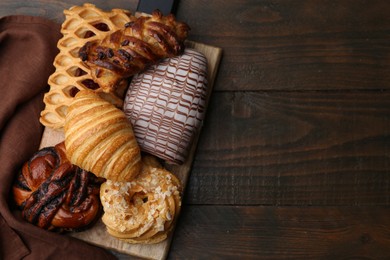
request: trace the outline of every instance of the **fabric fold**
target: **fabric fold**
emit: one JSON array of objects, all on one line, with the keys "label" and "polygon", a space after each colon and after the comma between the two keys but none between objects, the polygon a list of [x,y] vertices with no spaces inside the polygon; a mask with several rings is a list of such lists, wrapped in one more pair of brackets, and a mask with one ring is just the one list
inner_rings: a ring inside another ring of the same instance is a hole
[{"label": "fabric fold", "polygon": [[91,258],[98,259],[116,259],[113,255],[103,249],[78,240],[69,236],[57,234],[43,230],[24,221],[19,216],[20,212],[12,208],[12,197],[10,193],[14,178],[23,163],[29,159],[32,154],[38,150],[43,129],[39,121],[40,112],[44,108],[43,95],[48,89],[47,80],[50,74],[54,72],[53,61],[58,52],[57,43],[62,36],[60,32],[60,25],[40,17],[15,15],[0,18],[0,89],[1,93],[0,98],[0,210],[0,259],[87,259]]}]

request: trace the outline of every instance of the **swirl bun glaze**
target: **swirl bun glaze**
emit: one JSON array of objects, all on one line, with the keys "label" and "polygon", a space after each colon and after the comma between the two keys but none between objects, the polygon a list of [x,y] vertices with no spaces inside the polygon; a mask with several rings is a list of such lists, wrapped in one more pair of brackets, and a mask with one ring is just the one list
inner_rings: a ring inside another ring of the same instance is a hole
[{"label": "swirl bun glaze", "polygon": [[83,229],[94,222],[100,214],[101,210],[101,206],[99,196],[99,189],[103,179],[98,178],[92,174],[70,163],[66,157],[64,143],[62,142],[53,147],[44,148],[35,153],[23,166],[18,174],[12,190],[15,203],[22,209],[22,217],[29,222],[44,229],[56,231],[70,231]]}]

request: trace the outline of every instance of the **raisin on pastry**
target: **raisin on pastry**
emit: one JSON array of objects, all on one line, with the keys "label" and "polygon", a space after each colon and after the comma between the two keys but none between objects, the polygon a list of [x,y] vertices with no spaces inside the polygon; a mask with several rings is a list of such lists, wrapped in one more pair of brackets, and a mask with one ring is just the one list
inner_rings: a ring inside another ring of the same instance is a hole
[{"label": "raisin on pastry", "polygon": [[186,23],[176,21],[174,15],[163,16],[161,12],[156,11],[150,16],[141,16],[125,25],[125,28],[111,33],[102,40],[89,41],[79,50],[79,56],[90,68],[94,79],[104,91],[108,92],[112,90],[123,78],[127,78],[143,70],[149,65],[154,64],[161,59],[175,56],[182,53],[184,49],[184,42],[190,29]]}]

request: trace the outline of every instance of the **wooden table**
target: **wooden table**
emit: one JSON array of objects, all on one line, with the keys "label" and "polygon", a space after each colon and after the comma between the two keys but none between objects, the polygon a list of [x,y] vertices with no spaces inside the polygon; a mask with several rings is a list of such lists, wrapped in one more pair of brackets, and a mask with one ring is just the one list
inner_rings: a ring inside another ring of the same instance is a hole
[{"label": "wooden table", "polygon": [[[390,258],[390,22],[390,1],[329,1],[325,0],[269,1],[250,0],[214,1],[182,0],[177,10],[177,18],[191,25],[190,40],[221,47],[223,55],[185,195],[183,209],[176,229],[168,259],[196,258],[286,258]],[[69,1],[37,0],[29,1],[1,0],[0,5],[0,16],[19,14],[42,16],[60,23],[63,19],[62,11],[73,5],[81,5],[84,1]],[[137,4],[136,0],[99,1],[90,1],[102,9],[123,8],[133,11]],[[126,259],[124,255],[117,254],[119,258]]]}]

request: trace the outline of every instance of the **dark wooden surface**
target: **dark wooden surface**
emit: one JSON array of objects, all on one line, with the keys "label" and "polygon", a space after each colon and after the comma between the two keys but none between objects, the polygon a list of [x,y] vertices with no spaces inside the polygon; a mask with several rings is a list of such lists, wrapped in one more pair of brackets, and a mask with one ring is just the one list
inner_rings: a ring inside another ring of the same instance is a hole
[{"label": "dark wooden surface", "polygon": [[[338,259],[343,258],[390,259],[390,10],[390,1],[337,1],[317,0],[277,1],[247,0],[214,1],[182,0],[177,11],[177,19],[185,21],[193,28],[188,39],[220,47],[224,52],[185,196],[183,210],[177,226],[169,255],[170,259],[194,258],[203,260],[207,257],[229,259],[245,258],[300,259]],[[31,1],[0,0],[0,16],[15,14],[39,15],[61,23],[63,19],[62,10],[84,1],[35,0]],[[100,1],[89,1],[104,9],[119,8],[135,10],[138,1]]]}]

